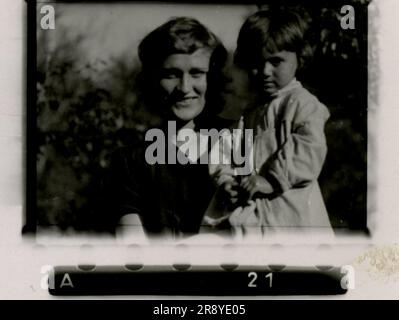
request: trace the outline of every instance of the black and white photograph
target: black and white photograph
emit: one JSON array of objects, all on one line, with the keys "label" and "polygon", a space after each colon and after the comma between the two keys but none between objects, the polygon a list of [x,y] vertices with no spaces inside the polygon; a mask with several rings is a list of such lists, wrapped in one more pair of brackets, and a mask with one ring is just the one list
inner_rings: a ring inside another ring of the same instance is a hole
[{"label": "black and white photograph", "polygon": [[36,161],[29,188],[36,188],[35,198],[28,202],[26,229],[41,232],[48,230],[118,234],[121,229],[142,234],[146,237],[181,240],[198,235],[239,238],[250,236],[260,238],[292,231],[302,233],[318,231],[324,234],[360,233],[369,234],[367,220],[368,18],[367,11],[368,1],[358,0],[345,5],[334,0],[315,4],[308,1],[264,2],[260,4],[208,4],[144,3],[130,2],[114,4],[94,3],[37,3],[36,8],[36,71],[29,80],[34,82],[36,103],[29,110],[35,124],[27,134],[36,148],[27,161]]},{"label": "black and white photograph", "polygon": [[[393,53],[399,47],[393,14],[397,6],[390,0],[265,0],[247,3],[243,1],[38,1],[30,0],[11,7],[1,26],[5,34],[2,61],[0,127],[1,152],[0,207],[4,221],[1,225],[8,271],[30,258],[31,270],[21,277],[22,267],[15,269],[21,283],[4,295],[51,299],[66,296],[160,295],[187,296],[328,296],[337,299],[365,299],[381,292],[389,299],[397,286],[399,250],[397,245],[399,221],[396,211],[397,160],[395,90],[398,62]],[[152,315],[173,315],[161,305]],[[225,308],[215,309],[216,314],[225,315]],[[360,289],[379,287],[374,293]],[[245,311],[238,303],[234,310]],[[175,312],[191,312],[176,307]]]}]

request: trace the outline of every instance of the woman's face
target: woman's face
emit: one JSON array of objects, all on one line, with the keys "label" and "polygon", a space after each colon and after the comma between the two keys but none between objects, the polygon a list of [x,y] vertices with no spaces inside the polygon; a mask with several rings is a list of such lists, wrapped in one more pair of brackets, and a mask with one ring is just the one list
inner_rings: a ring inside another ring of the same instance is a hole
[{"label": "woman's face", "polygon": [[162,94],[166,101],[167,106],[178,120],[187,121],[193,120],[196,117],[203,111],[205,104],[205,96],[207,88],[207,74],[209,70],[209,65],[211,53],[206,49],[199,49],[191,54],[180,53],[169,55],[165,60],[162,66],[160,84]]}]

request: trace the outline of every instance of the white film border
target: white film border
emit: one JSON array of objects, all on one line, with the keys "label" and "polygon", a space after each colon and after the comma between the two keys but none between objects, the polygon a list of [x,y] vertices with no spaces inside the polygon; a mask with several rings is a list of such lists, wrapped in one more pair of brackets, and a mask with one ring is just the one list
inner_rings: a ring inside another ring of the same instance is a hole
[{"label": "white film border", "polygon": [[[395,213],[395,187],[398,180],[395,174],[395,159],[398,154],[396,139],[395,119],[398,119],[392,87],[399,73],[393,71],[398,67],[393,54],[399,44],[395,42],[395,21],[392,13],[397,5],[392,1],[373,1],[369,7],[370,28],[369,33],[369,87],[369,93],[377,91],[369,99],[369,116],[372,112],[375,117],[369,119],[368,134],[368,165],[375,173],[369,171],[369,183],[374,181],[376,186],[370,186],[375,197],[368,197],[368,223],[374,234],[371,238],[344,236],[331,240],[316,237],[301,238],[299,245],[295,235],[282,237],[262,246],[250,241],[246,244],[239,244],[212,237],[189,243],[187,252],[178,253],[173,243],[169,245],[159,244],[150,245],[143,239],[134,239],[138,247],[128,247],[132,240],[112,239],[95,236],[84,235],[71,238],[65,232],[65,239],[60,238],[58,234],[37,234],[33,242],[20,238],[20,231],[23,224],[23,154],[22,149],[24,138],[23,124],[24,104],[21,97],[23,72],[22,64],[8,55],[3,61],[13,61],[20,72],[11,72],[10,67],[5,66],[6,74],[9,74],[8,83],[2,81],[2,86],[9,88],[2,104],[0,118],[2,122],[1,140],[5,150],[9,150],[9,154],[2,157],[2,168],[5,179],[1,186],[3,196],[1,206],[4,221],[1,234],[5,237],[4,242],[15,248],[16,256],[10,260],[10,265],[6,270],[18,265],[24,256],[37,256],[36,269],[43,265],[74,264],[124,264],[139,257],[140,263],[149,264],[172,265],[178,261],[189,261],[193,264],[220,264],[224,262],[239,263],[246,261],[254,265],[280,263],[291,265],[306,265],[333,264],[340,265],[353,264],[362,270],[361,260],[365,257],[384,258],[384,254],[388,251],[388,257],[396,258],[397,248],[395,244],[399,222]],[[23,38],[24,32],[20,22],[19,13],[15,13],[14,25],[9,18],[2,20],[16,26],[10,29],[16,38]],[[27,284],[39,276],[33,270],[19,280]],[[9,294],[29,295],[20,288],[13,288]],[[82,253],[81,245],[91,244],[90,253]],[[10,51],[21,52],[22,47],[15,44],[10,47]],[[15,5],[15,12],[26,12],[22,4]],[[367,295],[356,290],[351,295],[360,297]],[[3,253],[8,256],[13,249],[6,249]],[[378,73],[377,80],[373,82],[374,72]],[[377,275],[379,269],[372,264]],[[263,254],[268,250],[268,258]],[[366,271],[361,277],[367,277]],[[131,249],[132,253],[127,253]]]}]

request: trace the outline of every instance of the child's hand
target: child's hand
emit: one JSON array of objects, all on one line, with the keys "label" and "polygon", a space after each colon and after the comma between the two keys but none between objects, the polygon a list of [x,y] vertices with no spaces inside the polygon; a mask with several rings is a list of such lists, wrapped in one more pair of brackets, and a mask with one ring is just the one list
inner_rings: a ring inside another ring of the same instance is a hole
[{"label": "child's hand", "polygon": [[211,176],[215,185],[219,187],[223,185],[227,182],[230,182],[235,181],[233,169],[229,166],[218,166],[215,171],[211,174]]},{"label": "child's hand", "polygon": [[273,192],[273,189],[269,182],[263,177],[259,175],[253,175],[245,177],[242,178],[240,186],[249,193],[249,199],[253,199],[251,198],[258,192],[265,194],[269,194]]},{"label": "child's hand", "polygon": [[238,198],[238,193],[236,189],[239,185],[234,175],[234,170],[229,166],[217,166],[211,175],[212,179],[215,184],[226,196],[229,200],[231,204],[236,203]]},{"label": "child's hand", "polygon": [[235,189],[236,186],[238,186],[238,183],[234,180],[228,180],[230,181],[226,181],[222,186],[223,190],[228,194],[230,202],[233,204],[237,202],[238,198],[238,193]]}]

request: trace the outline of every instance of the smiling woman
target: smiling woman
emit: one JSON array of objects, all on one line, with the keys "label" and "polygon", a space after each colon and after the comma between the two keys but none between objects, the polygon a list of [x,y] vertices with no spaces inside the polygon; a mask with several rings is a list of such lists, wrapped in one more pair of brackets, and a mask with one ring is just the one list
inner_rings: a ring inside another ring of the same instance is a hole
[{"label": "smiling woman", "polygon": [[[165,145],[160,149],[172,148],[174,154],[181,152],[180,145],[170,143],[171,136],[167,133],[170,123],[174,124],[178,132],[189,128],[199,137],[200,130],[226,127],[231,124],[216,116],[222,109],[221,90],[224,83],[222,71],[225,63],[227,52],[218,38],[196,19],[181,17],[172,19],[153,31],[143,39],[139,46],[139,57],[142,64],[141,79],[146,105],[162,119],[156,129],[166,133]],[[145,141],[123,148],[114,154],[109,173],[104,183],[104,194],[102,198],[106,200],[102,207],[102,212],[107,221],[103,224],[109,228],[116,228],[118,221],[127,220],[126,216],[134,217],[134,223],[140,221],[148,235],[170,236],[177,238],[198,233],[202,219],[214,192],[207,165],[191,163],[184,164],[167,162],[150,164],[146,161],[145,152],[151,142]]]}]

